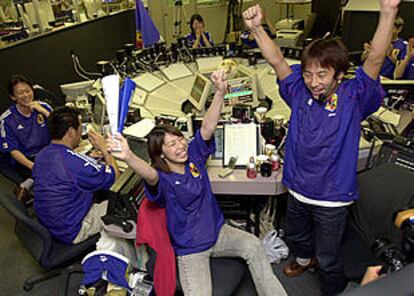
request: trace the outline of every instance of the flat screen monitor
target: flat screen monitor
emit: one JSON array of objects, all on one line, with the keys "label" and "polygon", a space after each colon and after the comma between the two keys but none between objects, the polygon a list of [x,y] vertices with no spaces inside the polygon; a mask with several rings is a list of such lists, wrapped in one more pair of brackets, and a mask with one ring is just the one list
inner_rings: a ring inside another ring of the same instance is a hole
[{"label": "flat screen monitor", "polygon": [[208,161],[208,165],[211,166],[223,166],[223,159],[224,139],[224,128],[222,124],[221,124],[216,127],[214,134],[215,142],[215,150],[214,154],[211,155],[209,160]]},{"label": "flat screen monitor", "polygon": [[203,111],[204,109],[205,103],[210,93],[211,88],[212,84],[210,80],[206,77],[203,75],[199,73],[197,73],[190,93],[189,100],[194,107],[199,111]]},{"label": "flat screen monitor", "polygon": [[414,80],[382,80],[381,83],[386,93],[383,102],[383,106],[396,110],[405,109],[411,108],[414,104]]},{"label": "flat screen monitor", "polygon": [[77,98],[82,96],[86,96],[88,91],[91,89],[95,81],[91,80],[87,80],[89,81],[84,81],[72,83],[64,84],[60,85],[62,92],[67,98],[67,100],[76,100]]},{"label": "flat screen monitor", "polygon": [[224,105],[222,109],[222,113],[230,113],[234,105],[240,104],[254,106],[258,104],[257,78],[257,77],[254,73],[253,75],[245,76],[233,79],[227,81],[227,93],[224,97]]},{"label": "flat screen monitor", "polygon": [[99,92],[95,97],[93,109],[93,126],[96,131],[102,134],[103,134],[104,130],[104,126],[106,113],[106,103],[104,98]]}]

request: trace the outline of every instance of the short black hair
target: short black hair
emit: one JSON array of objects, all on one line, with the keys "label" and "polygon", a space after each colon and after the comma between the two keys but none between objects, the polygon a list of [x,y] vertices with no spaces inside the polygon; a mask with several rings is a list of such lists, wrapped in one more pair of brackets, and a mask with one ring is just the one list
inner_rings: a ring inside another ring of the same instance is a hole
[{"label": "short black hair", "polygon": [[48,119],[48,126],[49,132],[51,139],[59,140],[63,138],[67,132],[71,127],[77,130],[80,125],[80,110],[76,109],[76,108],[64,106],[65,107],[60,107],[52,111]]},{"label": "short black hair", "polygon": [[302,71],[305,71],[306,67],[313,63],[317,62],[321,66],[325,68],[333,68],[335,71],[335,77],[341,72],[345,74],[347,72],[349,65],[349,56],[348,51],[344,44],[338,39],[332,39],[334,38],[326,39],[321,38],[313,41],[308,45],[305,48],[302,55],[301,62]]},{"label": "short black hair", "polygon": [[8,94],[11,96],[14,96],[14,87],[19,83],[24,83],[29,85],[32,90],[33,90],[33,83],[23,75],[15,74],[17,75],[12,75],[8,82],[7,87]]}]

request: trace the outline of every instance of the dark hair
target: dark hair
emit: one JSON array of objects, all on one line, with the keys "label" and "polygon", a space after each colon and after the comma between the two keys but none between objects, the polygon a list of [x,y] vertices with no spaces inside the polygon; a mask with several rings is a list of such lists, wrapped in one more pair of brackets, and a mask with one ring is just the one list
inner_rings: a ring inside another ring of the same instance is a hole
[{"label": "dark hair", "polygon": [[77,130],[81,124],[79,119],[80,115],[80,111],[78,109],[64,106],[65,107],[60,107],[54,110],[50,115],[48,119],[48,126],[49,132],[51,139],[62,139],[71,127]]},{"label": "dark hair", "polygon": [[401,16],[397,16],[394,21],[394,26],[397,28],[403,27],[405,23],[403,18]]},{"label": "dark hair", "polygon": [[177,128],[167,124],[159,125],[154,128],[147,137],[148,141],[148,151],[152,164],[154,168],[164,172],[170,172],[170,169],[166,161],[161,157],[162,153],[162,147],[164,143],[164,138],[167,133],[181,137],[183,137],[182,132]]},{"label": "dark hair", "polygon": [[13,75],[8,82],[7,87],[8,94],[11,96],[14,96],[14,87],[19,83],[24,83],[29,85],[33,92],[33,83],[24,76],[22,75]]},{"label": "dark hair", "polygon": [[190,29],[193,35],[194,34],[195,34],[193,27],[193,23],[196,21],[197,21],[203,24],[204,26],[204,21],[201,15],[197,14],[193,14],[195,15],[192,15],[189,23]]},{"label": "dark hair", "polygon": [[301,62],[302,71],[304,71],[308,65],[316,62],[321,66],[325,68],[333,68],[335,71],[335,76],[342,72],[344,73],[348,70],[349,64],[349,56],[348,51],[344,44],[340,40],[336,39],[316,39],[309,44],[305,49],[302,55]]}]

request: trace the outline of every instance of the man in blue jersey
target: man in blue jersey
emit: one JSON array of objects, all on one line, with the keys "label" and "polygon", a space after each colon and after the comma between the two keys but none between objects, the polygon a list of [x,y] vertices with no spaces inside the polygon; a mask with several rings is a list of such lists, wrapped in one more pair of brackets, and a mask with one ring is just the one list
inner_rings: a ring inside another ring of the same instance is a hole
[{"label": "man in blue jersey", "polygon": [[384,95],[378,78],[391,38],[394,20],[396,16],[400,0],[381,0],[381,7],[379,23],[371,44],[371,49],[363,65],[355,73],[356,78],[341,82],[349,64],[348,52],[341,41],[333,39],[317,39],[307,46],[302,56],[301,65],[289,66],[280,49],[268,36],[262,27],[262,10],[257,4],[243,13],[246,24],[254,35],[263,55],[274,69],[278,79],[279,89],[282,99],[292,108],[286,144],[285,165],[283,171],[283,182],[289,191],[286,225],[286,237],[297,259],[285,266],[284,271],[287,276],[299,275],[314,265],[317,260],[323,295],[336,295],[345,288],[346,282],[339,252],[341,240],[347,222],[347,208],[358,196],[356,177],[360,131],[360,122],[379,108]]},{"label": "man in blue jersey", "polygon": [[[0,128],[1,146],[0,151],[7,157],[11,156],[12,162],[7,164],[17,172],[18,176],[10,177],[17,183],[31,177],[34,159],[39,151],[51,142],[47,129],[48,117],[52,109],[46,102],[34,101],[34,91],[32,83],[25,77],[18,75],[14,75],[8,83],[7,87],[9,95],[15,104],[8,109],[1,115]],[[31,188],[21,187],[16,194],[20,196],[24,195],[25,189]]]},{"label": "man in blue jersey", "polygon": [[404,58],[400,61],[398,63],[395,70],[395,79],[397,79],[414,80],[414,35],[409,38],[408,39],[408,43],[406,49],[406,54]]},{"label": "man in blue jersey", "polygon": [[76,244],[101,231],[104,228],[100,217],[106,215],[107,201],[97,204],[93,204],[93,193],[99,190],[108,190],[120,174],[114,159],[107,151],[105,139],[93,130],[88,133],[90,143],[103,154],[104,163],[100,163],[90,157],[76,153],[73,149],[79,145],[81,138],[82,130],[80,114],[78,110],[64,106],[51,113],[49,120],[49,129],[51,140],[51,144],[41,150],[37,157],[33,168],[34,186],[34,209],[39,220],[51,233],[54,238],[66,244]]},{"label": "man in blue jersey", "polygon": [[[394,22],[394,26],[392,34],[391,42],[388,49],[387,55],[382,66],[380,74],[381,75],[390,79],[394,79],[394,73],[396,65],[399,61],[403,59],[406,54],[406,50],[407,42],[403,39],[399,37],[399,33],[400,34],[404,26],[404,22],[403,17],[397,16]],[[367,57],[371,47],[371,43],[364,43],[364,51],[361,57],[362,63]]]}]

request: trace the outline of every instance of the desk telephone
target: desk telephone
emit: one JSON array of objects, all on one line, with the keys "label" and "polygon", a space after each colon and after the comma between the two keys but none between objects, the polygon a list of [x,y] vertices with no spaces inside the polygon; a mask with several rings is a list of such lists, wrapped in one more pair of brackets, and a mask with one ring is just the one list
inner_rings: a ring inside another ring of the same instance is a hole
[{"label": "desk telephone", "polygon": [[224,168],[218,173],[219,177],[224,178],[231,174],[233,171],[235,167],[237,160],[237,156],[232,156],[230,159],[228,164],[226,168]]}]

